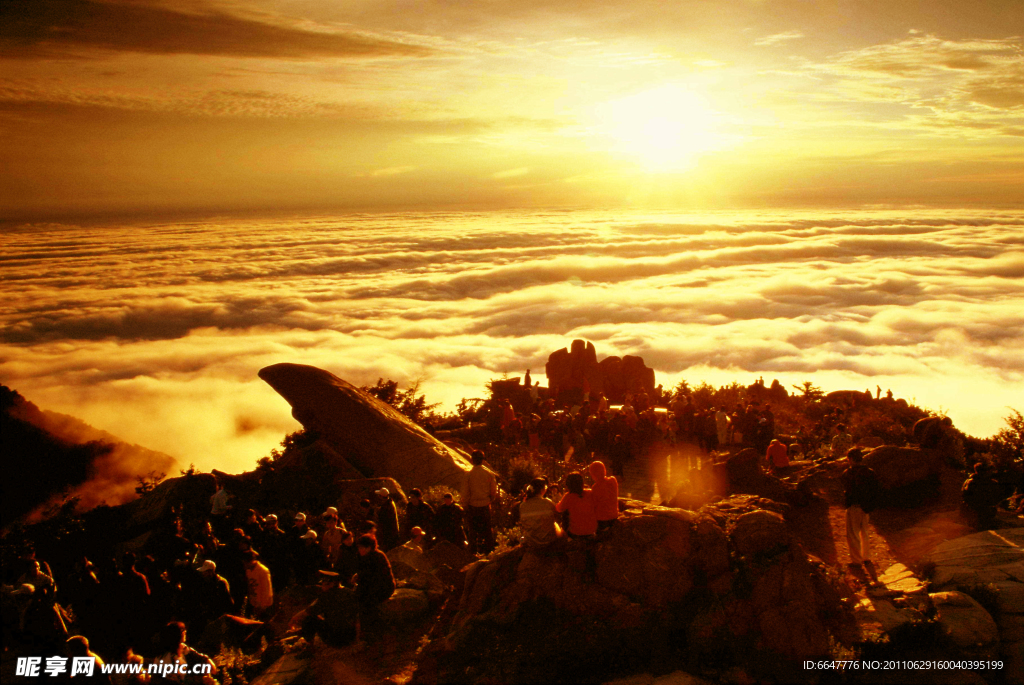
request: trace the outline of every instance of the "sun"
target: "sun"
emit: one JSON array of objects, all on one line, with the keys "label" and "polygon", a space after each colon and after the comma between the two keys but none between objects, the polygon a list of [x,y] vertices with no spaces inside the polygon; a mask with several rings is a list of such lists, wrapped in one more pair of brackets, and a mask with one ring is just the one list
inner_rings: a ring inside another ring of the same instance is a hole
[{"label": "sun", "polygon": [[651,171],[681,171],[692,167],[701,154],[722,147],[726,138],[718,133],[721,118],[701,97],[681,86],[669,84],[604,103],[595,109],[596,124],[591,128],[602,146],[606,146],[611,152],[632,158]]}]

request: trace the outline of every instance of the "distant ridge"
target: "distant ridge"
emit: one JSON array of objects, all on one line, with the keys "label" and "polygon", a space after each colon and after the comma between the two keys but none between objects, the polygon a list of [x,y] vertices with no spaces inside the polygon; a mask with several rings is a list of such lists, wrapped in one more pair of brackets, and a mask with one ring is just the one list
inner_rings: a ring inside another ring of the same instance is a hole
[{"label": "distant ridge", "polygon": [[0,506],[0,524],[4,529],[66,495],[78,497],[80,511],[105,503],[113,506],[135,498],[136,477],[153,471],[168,473],[177,461],[169,455],[126,442],[114,435],[91,426],[75,417],[41,409],[11,388],[0,385],[0,422],[2,426],[0,444],[3,456],[3,502]]}]

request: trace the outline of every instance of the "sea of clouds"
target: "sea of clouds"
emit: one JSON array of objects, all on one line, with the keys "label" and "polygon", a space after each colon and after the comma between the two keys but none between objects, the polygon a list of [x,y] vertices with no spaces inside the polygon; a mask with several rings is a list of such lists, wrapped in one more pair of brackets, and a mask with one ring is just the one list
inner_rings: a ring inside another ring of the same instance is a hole
[{"label": "sea of clouds", "polygon": [[481,397],[486,380],[530,370],[540,381],[548,354],[580,337],[594,342],[599,356],[640,354],[668,389],[681,380],[719,384],[777,378],[788,386],[808,379],[826,389],[887,390],[949,416],[965,432],[986,437],[1001,427],[1009,406],[1024,409],[1024,212],[879,210],[850,212],[481,212],[377,214],[261,220],[232,218],[190,222],[101,225],[30,225],[6,227],[0,239],[0,277],[5,295],[0,310],[0,380],[43,408],[75,415],[98,427],[201,468],[244,469],[298,427],[286,403],[255,376],[260,367],[283,361],[317,365],[361,386],[386,376],[406,384],[419,379],[428,398],[450,410],[461,397]]}]

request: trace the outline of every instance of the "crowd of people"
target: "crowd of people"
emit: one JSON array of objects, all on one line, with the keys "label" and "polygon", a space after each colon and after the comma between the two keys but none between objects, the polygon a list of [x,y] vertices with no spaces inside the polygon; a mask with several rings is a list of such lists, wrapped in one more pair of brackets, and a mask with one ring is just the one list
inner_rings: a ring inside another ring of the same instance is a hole
[{"label": "crowd of people", "polygon": [[[436,522],[441,533],[457,539],[445,526],[446,507],[440,506],[437,513],[413,491],[405,527],[401,528],[394,496],[384,487],[359,504],[350,520],[342,521],[335,506],[316,516],[300,512],[287,514],[288,526],[282,527],[276,513],[262,515],[254,510],[235,511],[229,491],[219,483],[207,517],[187,521],[177,514],[165,528],[151,532],[139,550],[123,552],[119,558],[80,558],[58,578],[46,562],[37,560],[29,547],[18,561],[22,571],[16,576],[7,568],[3,596],[4,648],[16,647],[25,654],[67,655],[87,649],[103,663],[213,663],[185,643],[186,632],[197,639],[211,623],[224,616],[245,618],[237,623],[257,628],[276,612],[278,592],[294,584],[324,587],[325,583],[344,589],[352,626],[371,631],[377,621],[377,609],[397,587],[385,551],[409,538],[423,540],[422,523]],[[305,612],[295,629],[312,637],[324,617],[314,611]],[[173,674],[164,677],[175,682],[212,682],[211,677]],[[144,675],[123,677],[123,682],[147,682]]]},{"label": "crowd of people", "polygon": [[[494,550],[496,542],[490,513],[499,501],[497,477],[483,464],[484,454],[476,450],[457,504],[455,494],[446,491],[437,507],[425,501],[420,489],[411,489],[402,517],[391,492],[382,487],[343,517],[333,505],[317,515],[300,512],[263,515],[252,509],[236,510],[228,490],[219,482],[207,516],[185,521],[179,514],[162,530],[154,531],[137,551],[126,551],[118,558],[82,558],[60,578],[29,549],[20,560],[24,572],[4,590],[4,642],[30,654],[91,654],[101,663],[213,663],[186,643],[186,636],[200,637],[210,624],[225,616],[250,618],[254,630],[277,612],[280,592],[294,584],[319,588],[318,599],[291,619],[290,626],[312,643],[315,635],[334,645],[370,638],[382,628],[379,607],[397,588],[386,551],[400,545],[424,552],[443,541],[481,556]],[[544,478],[535,478],[514,506],[523,534],[522,543],[537,550],[565,540],[595,540],[618,519],[618,483],[600,460],[589,464],[589,487],[582,472],[569,473],[562,488]],[[212,682],[211,677],[175,674],[164,677],[173,682]],[[123,682],[147,682],[147,675],[123,675]]]}]

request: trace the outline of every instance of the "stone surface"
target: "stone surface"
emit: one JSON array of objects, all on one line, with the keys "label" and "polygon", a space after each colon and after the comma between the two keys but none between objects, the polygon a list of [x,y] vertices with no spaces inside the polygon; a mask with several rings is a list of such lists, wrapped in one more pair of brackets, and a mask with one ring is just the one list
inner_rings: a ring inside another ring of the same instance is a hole
[{"label": "stone surface", "polygon": [[[599,643],[604,654],[630,643],[637,649],[647,649],[663,635],[684,636],[695,660],[721,649],[736,649],[740,660],[756,648],[789,660],[826,654],[829,649],[829,622],[846,613],[837,592],[830,585],[822,565],[813,563],[789,533],[780,514],[755,507],[759,497],[743,496],[715,511],[723,523],[702,512],[669,516],[662,508],[653,513],[625,512],[606,539],[586,544],[569,541],[540,552],[519,548],[478,561],[466,568],[465,585],[451,631],[442,646],[452,674],[461,669],[468,650],[498,649],[530,662],[544,644],[556,641],[564,650],[593,649]],[[526,635],[516,631],[530,611],[539,611],[543,621]],[[575,625],[601,625],[601,637],[574,629]],[[697,613],[676,619],[680,607]],[[498,638],[486,626],[502,626]],[[490,647],[481,646],[488,640],[501,640]],[[725,634],[734,637],[722,647]]]},{"label": "stone surface", "polygon": [[279,393],[293,408],[293,415],[304,427],[315,431],[336,451],[362,473],[368,476],[385,476],[393,478],[407,488],[443,485],[453,488],[460,487],[471,464],[465,456],[440,442],[395,409],[328,372],[311,366],[295,364],[277,364],[260,370],[259,376]]},{"label": "stone surface", "polygon": [[898,563],[891,566],[887,569],[879,576],[879,580],[889,591],[911,594],[917,594],[925,592],[927,586],[908,568],[904,564]]},{"label": "stone surface", "polygon": [[[989,583],[1019,583],[1024,580],[1024,551],[1020,546],[1024,539],[1024,529],[1003,529],[995,531],[984,531],[940,543],[924,560],[935,565],[931,580],[937,589],[949,589],[955,585],[979,585]],[[1019,594],[1013,594],[1019,599]]]},{"label": "stone surface", "polygon": [[949,590],[960,588],[969,593],[975,588],[988,593],[994,588],[997,592],[996,601],[999,609],[997,627],[1000,639],[999,656],[1006,664],[1004,676],[1007,683],[1024,683],[1024,551],[1020,548],[1024,540],[1024,529],[1015,528],[980,532],[943,542],[936,547],[925,560],[935,565],[931,583],[936,589]]},{"label": "stone surface", "polygon": [[426,552],[426,556],[430,564],[435,568],[442,566],[446,566],[456,571],[460,571],[469,564],[473,562],[475,558],[466,548],[457,546],[447,540],[443,540],[438,542]]},{"label": "stone surface", "polygon": [[392,624],[409,622],[426,614],[430,609],[429,599],[425,591],[408,587],[396,589],[393,595],[380,606],[381,617],[387,622]]},{"label": "stone surface", "polygon": [[964,651],[985,650],[998,646],[999,638],[998,628],[992,617],[978,602],[968,595],[961,592],[951,591],[934,593],[929,595],[936,609],[936,616],[943,634],[952,646]]},{"label": "stone surface", "polygon": [[724,471],[725,478],[721,480],[728,492],[754,494],[778,502],[796,502],[803,499],[796,486],[785,482],[774,476],[764,473],[762,466],[765,457],[752,448],[746,448],[736,453],[729,455],[726,459],[715,463],[714,468],[720,472]]},{"label": "stone surface", "polygon": [[[123,511],[132,532],[152,531],[170,519],[172,508],[183,508],[187,511],[200,512],[204,515],[208,515],[210,508],[210,498],[216,491],[215,477],[210,474],[197,474],[193,476],[181,476],[165,480],[144,496],[123,505]],[[131,533],[124,537],[133,537]]]},{"label": "stone surface", "polygon": [[864,457],[863,463],[874,470],[883,489],[893,489],[938,476],[942,463],[941,454],[932,450],[901,447],[885,445],[869,451]]},{"label": "stone surface", "polygon": [[784,520],[780,514],[764,510],[757,510],[743,514],[737,518],[730,531],[730,535],[736,550],[741,555],[750,556],[766,553],[788,546],[791,537]]},{"label": "stone surface", "polygon": [[872,396],[870,392],[862,392],[854,390],[840,390],[827,393],[824,397],[833,402],[842,404],[853,405],[867,404],[873,400]]},{"label": "stone surface", "polygon": [[858,623],[869,622],[877,623],[881,631],[888,632],[911,623],[924,620],[924,615],[919,611],[913,608],[897,607],[890,601],[886,599],[864,598],[859,601],[855,609]]},{"label": "stone surface", "polygon": [[912,432],[915,440],[921,448],[935,448],[939,446],[945,433],[952,428],[952,421],[947,417],[927,417],[917,421],[912,428]]},{"label": "stone surface", "polygon": [[387,556],[393,565],[397,562],[404,563],[420,572],[430,572],[435,566],[422,550],[407,544],[397,546],[387,552]]}]

